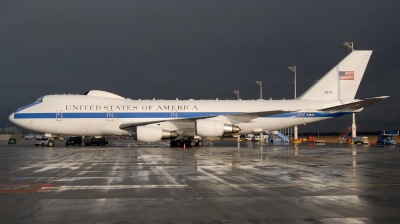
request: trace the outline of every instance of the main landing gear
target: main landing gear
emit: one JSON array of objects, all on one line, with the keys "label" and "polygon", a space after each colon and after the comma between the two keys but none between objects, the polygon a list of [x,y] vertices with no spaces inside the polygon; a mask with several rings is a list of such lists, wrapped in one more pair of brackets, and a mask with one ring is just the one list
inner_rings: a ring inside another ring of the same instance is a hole
[{"label": "main landing gear", "polygon": [[182,139],[178,140],[172,140],[170,143],[170,147],[188,147],[203,146],[203,141],[198,139]]}]

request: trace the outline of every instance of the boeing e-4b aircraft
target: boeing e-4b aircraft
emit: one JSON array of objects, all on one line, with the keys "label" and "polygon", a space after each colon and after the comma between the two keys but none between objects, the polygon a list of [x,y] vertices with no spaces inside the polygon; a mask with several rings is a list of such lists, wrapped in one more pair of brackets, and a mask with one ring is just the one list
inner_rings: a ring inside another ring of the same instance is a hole
[{"label": "boeing e-4b aircraft", "polygon": [[[213,137],[225,135],[259,133],[323,120],[359,112],[366,106],[389,97],[387,96],[369,98],[362,100],[354,99],[356,93],[371,55],[373,51],[354,51],[326,74],[301,96],[292,100],[223,100],[133,100],[108,92],[96,90],[91,90],[82,95],[48,95],[40,97],[34,102],[17,110],[9,116],[10,121],[21,127],[38,132],[43,132],[49,137],[53,134],[88,136],[121,135],[129,135],[134,136],[136,140],[144,142],[154,142],[164,139],[171,139],[171,146],[181,145],[183,137],[188,138],[191,145],[202,145],[201,137]],[[54,146],[54,142],[50,141],[48,146]]]}]

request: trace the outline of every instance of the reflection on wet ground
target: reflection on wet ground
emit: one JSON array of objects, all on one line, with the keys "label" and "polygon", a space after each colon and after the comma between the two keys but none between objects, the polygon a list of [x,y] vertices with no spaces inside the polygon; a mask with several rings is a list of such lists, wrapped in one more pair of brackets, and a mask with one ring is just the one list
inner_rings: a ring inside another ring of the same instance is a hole
[{"label": "reflection on wet ground", "polygon": [[147,144],[126,140],[112,140],[107,147],[68,147],[58,144],[55,148],[35,147],[27,141],[9,146],[0,142],[0,223],[85,223],[144,222],[157,223],[162,222],[265,223],[400,223],[400,148],[339,144],[315,145],[274,145],[256,142],[214,141],[206,141],[204,147],[183,148],[168,148],[169,143],[165,141],[155,144]]}]

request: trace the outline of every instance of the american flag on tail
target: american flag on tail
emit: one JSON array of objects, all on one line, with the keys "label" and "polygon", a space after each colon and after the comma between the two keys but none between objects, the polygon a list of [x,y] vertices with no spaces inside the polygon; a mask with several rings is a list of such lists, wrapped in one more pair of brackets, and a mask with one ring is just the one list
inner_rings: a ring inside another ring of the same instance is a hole
[{"label": "american flag on tail", "polygon": [[354,71],[340,71],[339,74],[339,80],[354,80]]}]

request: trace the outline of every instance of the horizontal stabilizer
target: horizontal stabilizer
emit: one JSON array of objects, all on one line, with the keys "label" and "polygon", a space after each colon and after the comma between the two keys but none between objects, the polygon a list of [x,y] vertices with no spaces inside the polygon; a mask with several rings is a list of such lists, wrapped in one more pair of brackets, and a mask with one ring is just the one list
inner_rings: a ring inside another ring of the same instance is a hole
[{"label": "horizontal stabilizer", "polygon": [[320,109],[319,111],[330,111],[334,112],[347,111],[345,112],[351,111],[355,111],[360,109],[364,107],[372,104],[385,99],[389,97],[390,96],[380,96],[382,97],[367,98],[363,100],[351,103],[341,105],[337,106]]}]

